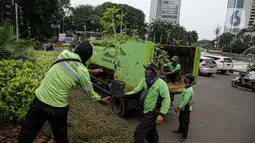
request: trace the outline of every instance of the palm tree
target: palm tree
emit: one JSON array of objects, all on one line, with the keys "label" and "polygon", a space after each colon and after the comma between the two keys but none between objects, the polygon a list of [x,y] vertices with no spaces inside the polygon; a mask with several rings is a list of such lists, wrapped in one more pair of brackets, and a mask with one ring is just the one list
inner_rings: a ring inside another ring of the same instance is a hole
[{"label": "palm tree", "polygon": [[[167,23],[166,27],[167,31],[166,29],[167,35],[167,43],[165,44],[169,44],[170,35],[171,35],[174,30],[173,29],[173,25],[171,23]],[[173,38],[173,37],[172,36],[172,38]]]}]

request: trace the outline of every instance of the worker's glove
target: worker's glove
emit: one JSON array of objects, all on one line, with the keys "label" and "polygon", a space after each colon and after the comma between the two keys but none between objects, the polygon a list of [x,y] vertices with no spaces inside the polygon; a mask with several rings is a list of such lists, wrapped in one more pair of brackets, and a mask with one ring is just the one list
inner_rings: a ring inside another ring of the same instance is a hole
[{"label": "worker's glove", "polygon": [[109,101],[107,101],[111,98],[110,97],[109,95],[108,97],[106,97],[100,100],[99,103],[103,105],[108,105],[109,103]]}]

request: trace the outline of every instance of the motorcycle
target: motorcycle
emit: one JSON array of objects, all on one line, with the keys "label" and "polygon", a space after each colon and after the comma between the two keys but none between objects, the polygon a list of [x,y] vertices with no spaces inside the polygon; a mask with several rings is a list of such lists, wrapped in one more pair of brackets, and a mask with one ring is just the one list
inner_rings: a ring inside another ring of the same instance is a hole
[{"label": "motorcycle", "polygon": [[244,79],[244,78],[246,75],[246,73],[240,72],[238,76],[234,79],[233,78],[231,85],[233,86],[231,87],[237,88],[238,86],[250,89],[254,92],[255,92],[255,80]]}]

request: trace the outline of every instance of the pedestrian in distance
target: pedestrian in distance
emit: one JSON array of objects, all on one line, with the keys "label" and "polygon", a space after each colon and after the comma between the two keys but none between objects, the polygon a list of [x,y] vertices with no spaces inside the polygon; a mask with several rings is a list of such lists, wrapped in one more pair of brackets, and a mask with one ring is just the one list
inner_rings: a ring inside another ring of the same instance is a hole
[{"label": "pedestrian in distance", "polygon": [[20,134],[18,137],[18,143],[32,143],[36,137],[38,133],[46,121],[48,121],[51,127],[56,143],[68,143],[67,130],[67,117],[69,108],[68,103],[68,94],[74,86],[79,85],[83,88],[86,94],[92,101],[100,103],[104,105],[108,104],[108,100],[110,97],[103,98],[95,92],[94,92],[92,83],[90,79],[90,75],[85,65],[86,61],[92,56],[93,50],[92,45],[88,41],[84,41],[75,49],[74,53],[67,50],[64,50],[57,58],[43,79],[40,85],[35,92],[35,97],[28,110],[24,124]]},{"label": "pedestrian in distance", "polygon": [[164,116],[168,113],[169,108],[170,104],[170,99],[168,87],[166,82],[158,77],[157,71],[158,67],[155,63],[150,62],[147,66],[144,66],[146,70],[145,71],[145,78],[143,78],[135,89],[125,94],[126,96],[131,95],[133,95],[141,91],[143,91],[143,93],[140,97],[140,102],[143,106],[143,117],[140,123],[137,127],[134,133],[134,143],[144,143],[145,138],[149,143],[159,143],[159,138],[157,130],[157,125],[159,125],[163,123]]},{"label": "pedestrian in distance", "polygon": [[184,79],[185,87],[185,88],[182,93],[180,97],[180,102],[179,106],[175,108],[175,112],[178,113],[179,111],[179,126],[178,130],[172,132],[177,133],[183,134],[182,135],[182,136],[179,140],[179,142],[184,142],[186,139],[188,135],[188,132],[190,120],[190,114],[192,110],[193,101],[194,93],[192,86],[192,84],[194,81],[194,76],[191,74],[187,74]]}]

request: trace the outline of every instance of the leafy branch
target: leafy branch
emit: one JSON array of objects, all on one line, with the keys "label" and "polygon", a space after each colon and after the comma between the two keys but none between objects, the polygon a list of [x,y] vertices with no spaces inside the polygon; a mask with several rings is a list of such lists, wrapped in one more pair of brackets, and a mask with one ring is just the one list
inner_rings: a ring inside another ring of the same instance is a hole
[{"label": "leafy branch", "polygon": [[129,36],[127,33],[128,30],[125,23],[124,24],[123,20],[126,14],[122,13],[120,13],[120,9],[116,9],[115,7],[111,8],[107,8],[107,10],[100,19],[100,22],[103,28],[103,45],[107,47],[105,48],[114,48],[115,50],[115,55],[114,53],[115,58],[114,69],[114,79],[116,80],[118,79],[117,74],[117,70],[118,72],[120,62],[118,56],[119,55],[125,56],[127,54],[123,51],[122,46],[122,45],[128,41],[130,39],[139,39],[139,37],[137,35],[137,30],[132,30],[132,36]]}]

